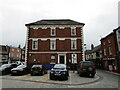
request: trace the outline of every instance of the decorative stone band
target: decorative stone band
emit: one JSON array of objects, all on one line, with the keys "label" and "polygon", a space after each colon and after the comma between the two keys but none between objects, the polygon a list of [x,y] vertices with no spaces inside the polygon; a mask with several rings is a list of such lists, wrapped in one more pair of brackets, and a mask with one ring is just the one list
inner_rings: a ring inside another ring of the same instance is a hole
[{"label": "decorative stone band", "polygon": [[74,28],[75,29],[77,27],[83,27],[83,25],[30,25],[30,28],[36,29],[40,28],[45,29],[49,28],[54,29],[57,27],[61,29],[68,28]]},{"label": "decorative stone band", "polygon": [[55,39],[63,40],[68,39],[73,40],[82,39],[82,37],[76,37],[74,38],[70,37],[66,37],[60,38],[62,37],[55,37],[57,38],[53,37],[55,38],[49,37],[51,38],[29,38],[29,40],[39,40],[39,39],[43,41],[50,40],[48,39],[53,40],[57,40]]},{"label": "decorative stone band", "polygon": [[75,51],[65,52],[61,52],[55,51],[57,52],[53,51],[55,52],[51,51],[49,52],[27,52],[29,53],[33,54],[32,53],[36,54],[39,53],[37,54],[42,53],[54,53],[61,54],[74,53],[78,53],[82,54],[82,52],[80,51]]}]

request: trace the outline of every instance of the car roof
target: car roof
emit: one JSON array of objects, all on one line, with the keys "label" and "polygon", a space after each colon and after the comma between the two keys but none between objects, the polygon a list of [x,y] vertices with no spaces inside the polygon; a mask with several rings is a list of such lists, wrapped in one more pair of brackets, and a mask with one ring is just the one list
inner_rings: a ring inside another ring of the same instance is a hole
[{"label": "car roof", "polygon": [[66,66],[66,64],[56,64],[54,65],[59,65]]},{"label": "car roof", "polygon": [[34,65],[31,67],[38,67],[43,65]]},{"label": "car roof", "polygon": [[17,65],[20,66],[27,66],[25,65]]}]

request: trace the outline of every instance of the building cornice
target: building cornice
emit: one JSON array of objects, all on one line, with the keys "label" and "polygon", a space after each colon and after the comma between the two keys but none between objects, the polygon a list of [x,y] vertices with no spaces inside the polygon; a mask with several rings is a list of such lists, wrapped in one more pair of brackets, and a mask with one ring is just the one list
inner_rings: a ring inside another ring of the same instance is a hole
[{"label": "building cornice", "polygon": [[[36,29],[40,28],[44,29],[51,28],[51,29],[54,28],[58,28],[62,29],[67,28],[73,28],[80,27],[80,28],[84,26],[82,25],[30,25],[30,28]],[[28,26],[27,25],[27,27],[28,27]]]},{"label": "building cornice", "polygon": [[82,39],[82,37],[49,37],[47,38],[29,38],[29,40],[44,40],[42,41],[51,40],[57,40],[55,39],[63,40],[68,39],[73,40]]},{"label": "building cornice", "polygon": [[55,53],[60,54],[64,54],[67,53],[65,54],[70,53],[83,53],[80,51],[74,51],[64,52],[66,51],[62,52],[55,51],[51,51],[49,52],[27,52],[30,54],[35,53],[33,54],[45,53]]}]

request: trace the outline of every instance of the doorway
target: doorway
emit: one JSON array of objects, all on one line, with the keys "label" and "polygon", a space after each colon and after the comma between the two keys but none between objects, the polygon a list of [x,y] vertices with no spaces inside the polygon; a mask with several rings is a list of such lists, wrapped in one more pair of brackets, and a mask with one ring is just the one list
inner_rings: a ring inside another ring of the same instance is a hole
[{"label": "doorway", "polygon": [[60,56],[60,64],[64,64],[65,63],[64,60],[64,56]]},{"label": "doorway", "polygon": [[61,64],[66,64],[66,55],[62,54],[59,54],[58,57],[58,63]]}]

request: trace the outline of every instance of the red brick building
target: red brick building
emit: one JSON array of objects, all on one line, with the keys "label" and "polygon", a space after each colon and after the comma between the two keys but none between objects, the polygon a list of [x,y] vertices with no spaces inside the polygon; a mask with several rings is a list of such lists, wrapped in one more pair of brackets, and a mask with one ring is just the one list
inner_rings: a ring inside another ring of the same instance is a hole
[{"label": "red brick building", "polygon": [[21,57],[22,49],[20,48],[9,46],[9,59],[11,63],[16,63],[16,62],[21,60]]},{"label": "red brick building", "polygon": [[104,67],[106,70],[115,71],[117,70],[117,59],[116,61],[117,49],[118,49],[117,46],[116,34],[113,32],[111,33],[105,37],[101,39],[102,54],[103,64],[104,62]]},{"label": "red brick building", "polygon": [[26,25],[27,29],[27,33],[26,50],[26,58],[25,56],[28,65],[30,66],[33,64],[38,64],[51,65],[59,63],[70,64],[76,64],[82,60],[83,60],[83,29],[84,23],[80,23],[72,20],[66,19],[61,19],[59,20],[42,20],[35,22],[27,24]]},{"label": "red brick building", "polygon": [[0,65],[6,63],[8,63],[9,57],[9,47],[6,45],[0,45]]}]

